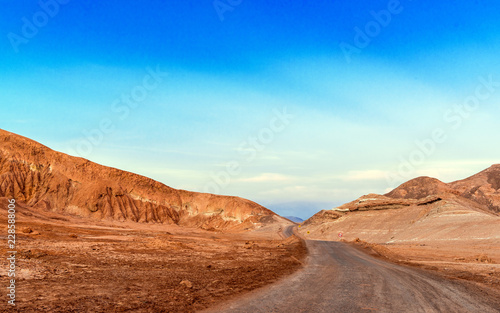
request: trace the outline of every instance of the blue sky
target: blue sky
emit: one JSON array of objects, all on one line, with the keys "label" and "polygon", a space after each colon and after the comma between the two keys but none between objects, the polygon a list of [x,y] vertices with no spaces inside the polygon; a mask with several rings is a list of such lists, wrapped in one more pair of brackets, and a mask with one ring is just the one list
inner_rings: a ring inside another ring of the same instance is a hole
[{"label": "blue sky", "polygon": [[306,218],[321,209],[330,208],[371,192],[383,193],[416,176],[426,175],[449,181],[463,178],[498,162],[499,149],[496,136],[499,132],[500,68],[499,3],[494,1],[441,2],[429,1],[290,1],[206,0],[200,1],[0,1],[3,6],[0,21],[0,103],[2,107],[1,128],[32,138],[60,151],[84,157],[96,162],[152,177],[172,187],[240,196],[254,200],[281,214]]}]

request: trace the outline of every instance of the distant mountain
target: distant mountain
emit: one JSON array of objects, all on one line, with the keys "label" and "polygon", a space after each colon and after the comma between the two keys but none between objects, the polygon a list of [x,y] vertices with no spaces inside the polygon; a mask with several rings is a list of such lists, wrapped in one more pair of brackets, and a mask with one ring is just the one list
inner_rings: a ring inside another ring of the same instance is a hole
[{"label": "distant mountain", "polygon": [[235,227],[242,228],[254,228],[257,223],[271,223],[282,219],[273,212],[254,202],[242,198],[199,193],[175,189],[146,177],[94,163],[82,158],[74,157],[54,151],[43,145],[24,137],[0,129],[0,197],[14,198],[37,210],[46,210],[96,219],[174,224],[207,229],[215,228],[220,229]]},{"label": "distant mountain", "polygon": [[304,222],[304,220],[298,217],[292,216],[283,216],[287,219],[291,221],[296,223],[300,223]]}]

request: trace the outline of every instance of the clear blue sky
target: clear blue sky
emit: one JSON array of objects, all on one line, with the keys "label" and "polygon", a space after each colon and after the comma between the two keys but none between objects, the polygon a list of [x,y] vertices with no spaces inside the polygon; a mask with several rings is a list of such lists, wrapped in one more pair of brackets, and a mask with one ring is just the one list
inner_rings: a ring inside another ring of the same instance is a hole
[{"label": "clear blue sky", "polygon": [[84,157],[96,162],[145,175],[176,188],[242,196],[258,202],[281,214],[306,218],[321,209],[330,208],[370,192],[382,193],[413,177],[426,175],[449,181],[466,177],[498,161],[500,150],[498,143],[500,103],[500,4],[496,1],[309,1],[290,0],[114,1],[10,1],[0,0],[2,7],[0,22],[0,103],[2,107],[1,128],[32,138],[60,151]]}]

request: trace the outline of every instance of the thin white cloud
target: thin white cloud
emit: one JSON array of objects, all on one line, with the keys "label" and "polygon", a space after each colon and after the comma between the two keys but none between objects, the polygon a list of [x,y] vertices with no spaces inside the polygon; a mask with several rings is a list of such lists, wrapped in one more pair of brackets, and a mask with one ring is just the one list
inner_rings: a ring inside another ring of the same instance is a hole
[{"label": "thin white cloud", "polygon": [[359,171],[350,171],[346,174],[339,177],[343,180],[348,181],[357,181],[376,180],[380,180],[385,179],[387,173],[385,171],[379,170],[361,170]]},{"label": "thin white cloud", "polygon": [[263,174],[256,176],[248,178],[242,178],[237,180],[237,181],[244,182],[280,182],[290,181],[294,179],[293,177],[276,173],[263,173]]}]

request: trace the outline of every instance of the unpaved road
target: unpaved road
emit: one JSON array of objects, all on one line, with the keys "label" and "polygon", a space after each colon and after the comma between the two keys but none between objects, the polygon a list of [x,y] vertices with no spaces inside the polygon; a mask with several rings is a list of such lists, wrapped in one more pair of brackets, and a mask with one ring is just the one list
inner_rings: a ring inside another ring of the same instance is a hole
[{"label": "unpaved road", "polygon": [[273,285],[257,290],[223,305],[211,309],[205,312],[285,312],[289,313],[302,312],[343,312],[412,312],[500,312],[499,300],[488,298],[479,291],[420,270],[404,267],[374,258],[344,243],[324,241],[306,241],[309,251],[308,262],[305,268]]},{"label": "unpaved road", "polygon": [[292,236],[294,228],[294,225],[289,225],[285,227],[282,232],[283,236],[287,238],[291,236]]}]

